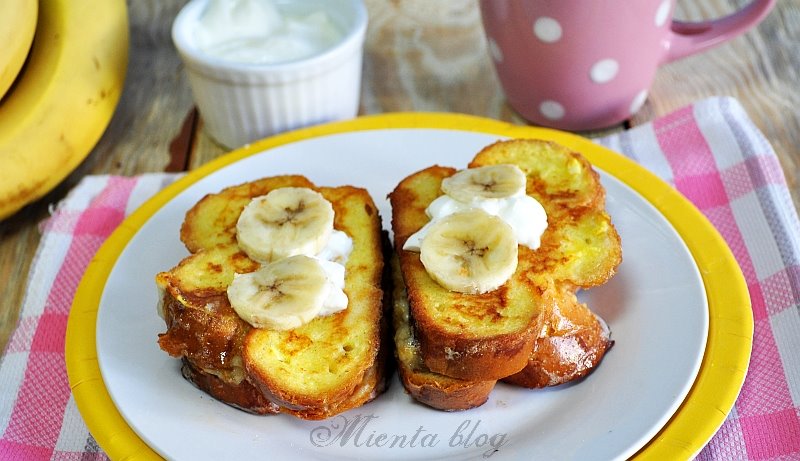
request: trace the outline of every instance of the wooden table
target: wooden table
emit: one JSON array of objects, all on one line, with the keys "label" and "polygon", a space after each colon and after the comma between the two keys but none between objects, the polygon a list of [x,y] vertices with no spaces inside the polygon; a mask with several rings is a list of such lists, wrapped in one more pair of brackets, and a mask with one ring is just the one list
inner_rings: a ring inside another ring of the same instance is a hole
[{"label": "wooden table", "polygon": [[[182,171],[196,167],[225,152],[206,137],[202,121],[195,112],[185,73],[170,39],[170,23],[185,0],[129,0],[131,43],[127,81],[119,106],[104,136],[81,166],[50,194],[0,224],[0,279],[3,291],[0,297],[0,350],[15,327],[23,299],[28,272],[40,238],[38,224],[48,216],[48,206],[59,201],[86,174],[134,175],[154,171]],[[365,0],[371,17],[366,42],[360,114],[369,114],[398,111],[429,111],[466,113],[522,124],[526,123],[507,106],[488,55],[476,0]],[[660,70],[643,109],[627,123],[602,132],[582,133],[591,137],[640,125],[685,105],[710,96],[727,95],[737,98],[780,156],[796,207],[800,201],[800,0],[779,0],[775,9],[757,29],[711,51],[667,65]],[[724,15],[746,4],[748,0],[678,0],[677,18],[700,21]]]}]

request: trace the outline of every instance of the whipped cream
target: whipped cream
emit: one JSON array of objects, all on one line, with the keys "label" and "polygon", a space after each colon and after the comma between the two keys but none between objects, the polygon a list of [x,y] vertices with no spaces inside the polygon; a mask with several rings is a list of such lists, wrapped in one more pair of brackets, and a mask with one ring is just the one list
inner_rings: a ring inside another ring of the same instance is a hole
[{"label": "whipped cream", "polygon": [[345,268],[342,264],[321,259],[315,258],[323,269],[327,278],[328,294],[317,317],[329,315],[339,312],[347,308],[348,302],[348,298],[344,292],[345,278]]},{"label": "whipped cream", "polygon": [[325,272],[329,283],[330,290],[326,299],[318,316],[323,316],[332,314],[345,309],[348,304],[348,298],[344,292],[345,280],[345,264],[353,248],[353,241],[345,232],[334,229],[328,242],[324,248],[314,257],[320,264]]},{"label": "whipped cream", "polygon": [[[237,63],[272,64],[300,60],[320,53],[332,47],[343,38],[344,34],[324,11],[305,12],[291,9],[291,5],[279,5],[271,0],[211,0],[199,18],[194,33],[197,45],[206,54]],[[303,2],[297,2],[301,7]]]},{"label": "whipped cream", "polygon": [[476,197],[468,202],[459,201],[447,195],[443,195],[434,200],[426,210],[426,215],[430,218],[429,222],[418,231],[407,239],[403,247],[404,250],[419,252],[421,243],[433,224],[444,217],[462,211],[477,208],[497,217],[507,223],[512,228],[518,244],[537,250],[541,243],[540,239],[547,227],[547,215],[542,205],[535,199],[527,195],[523,189],[509,196],[501,198],[482,198]]},{"label": "whipped cream", "polygon": [[345,232],[334,229],[327,244],[325,246],[319,253],[313,256],[319,259],[336,263],[344,266],[353,248],[353,241]]}]

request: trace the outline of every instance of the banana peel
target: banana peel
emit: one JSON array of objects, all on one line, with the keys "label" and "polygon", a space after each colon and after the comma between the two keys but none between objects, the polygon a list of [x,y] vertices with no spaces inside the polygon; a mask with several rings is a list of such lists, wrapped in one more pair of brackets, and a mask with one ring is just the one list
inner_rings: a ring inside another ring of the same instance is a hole
[{"label": "banana peel", "polygon": [[128,18],[125,0],[40,0],[34,38],[27,63],[17,78],[15,85],[0,103],[0,219],[4,219],[51,190],[79,165],[97,143],[110,121],[122,93],[128,59]]},{"label": "banana peel", "polygon": [[0,0],[0,41],[3,45],[0,49],[0,101],[12,85],[23,66],[31,47],[37,22],[38,12],[38,0]]}]

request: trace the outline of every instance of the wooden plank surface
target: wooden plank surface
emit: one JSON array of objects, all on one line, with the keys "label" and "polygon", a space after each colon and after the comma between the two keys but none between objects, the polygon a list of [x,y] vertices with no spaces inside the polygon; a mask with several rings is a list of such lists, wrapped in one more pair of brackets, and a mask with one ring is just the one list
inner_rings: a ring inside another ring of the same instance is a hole
[{"label": "wooden plank surface", "polygon": [[[131,47],[126,85],[118,108],[103,138],[81,166],[59,188],[0,224],[0,281],[4,282],[0,299],[0,350],[4,347],[17,322],[30,266],[39,242],[39,223],[48,216],[49,207],[60,200],[86,174],[112,174],[131,175],[155,171],[178,171],[203,164],[225,152],[205,135],[201,118],[196,115],[183,67],[171,42],[170,26],[184,0],[129,0]],[[365,0],[370,17],[366,43],[360,114],[369,114],[398,111],[427,111],[468,113],[521,124],[526,123],[508,107],[491,65],[475,0]],[[659,71],[645,107],[626,125],[637,126],[697,100],[712,96],[726,95],[736,97],[779,154],[796,207],[800,201],[800,0],[779,0],[775,9],[759,27],[745,35],[705,53],[666,65]],[[699,20],[722,16],[747,3],[743,0],[679,0],[677,15],[680,19]],[[599,132],[582,133],[590,137],[624,129],[623,125]]]}]

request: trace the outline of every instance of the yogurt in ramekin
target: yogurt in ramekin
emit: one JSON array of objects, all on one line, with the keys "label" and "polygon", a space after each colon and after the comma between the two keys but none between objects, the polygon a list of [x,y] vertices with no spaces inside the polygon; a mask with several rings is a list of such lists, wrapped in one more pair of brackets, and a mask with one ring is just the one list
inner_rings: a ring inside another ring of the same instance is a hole
[{"label": "yogurt in ramekin", "polygon": [[194,99],[209,135],[218,143],[228,148],[234,148],[273,134],[314,124],[354,117],[358,112],[364,39],[367,23],[367,13],[362,0],[191,0],[178,14],[172,28],[173,40],[186,68]]}]

